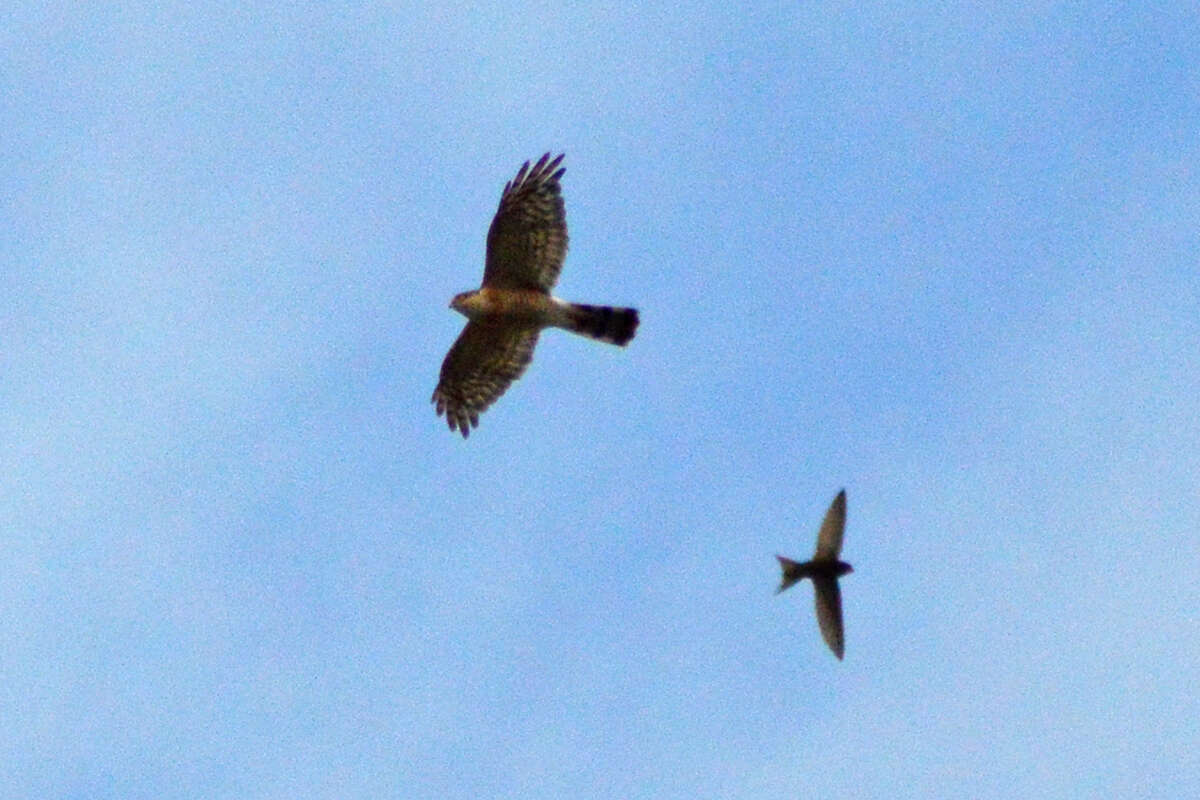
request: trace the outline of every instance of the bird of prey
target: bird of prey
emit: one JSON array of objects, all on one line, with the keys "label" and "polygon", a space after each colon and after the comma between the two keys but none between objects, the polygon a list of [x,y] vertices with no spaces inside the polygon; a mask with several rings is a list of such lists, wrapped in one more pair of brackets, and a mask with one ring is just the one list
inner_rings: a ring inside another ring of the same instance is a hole
[{"label": "bird of prey", "polygon": [[812,559],[806,562],[799,562],[777,555],[782,571],[782,580],[776,594],[780,593],[805,577],[811,578],[814,586],[817,619],[823,638],[840,661],[844,656],[844,637],[841,598],[838,578],[853,571],[851,565],[840,560],[846,513],[846,495],[843,489],[834,499],[825,516],[819,531],[816,549]]},{"label": "bird of prey", "polygon": [[431,397],[438,415],[445,414],[450,430],[459,430],[465,439],[481,414],[524,372],[529,363],[542,328],[555,327],[624,347],[634,336],[639,320],[637,309],[569,303],[549,294],[562,270],[568,241],[564,207],[559,181],[565,170],[559,167],[564,155],[552,159],[548,152],[530,168],[528,160],[503,189],[499,207],[488,231],[484,273],[481,288],[456,295],[449,305],[469,320],[443,362],[439,382]]}]

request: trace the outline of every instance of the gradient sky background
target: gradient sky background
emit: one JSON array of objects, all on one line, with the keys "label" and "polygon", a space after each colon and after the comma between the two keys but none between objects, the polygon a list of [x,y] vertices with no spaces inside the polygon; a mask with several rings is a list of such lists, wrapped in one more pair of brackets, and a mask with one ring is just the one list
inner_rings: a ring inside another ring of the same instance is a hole
[{"label": "gradient sky background", "polygon": [[[1200,18],[1193,3],[684,3],[635,13],[623,4],[508,3],[469,10],[426,3],[273,3],[19,4],[0,15],[0,528],[0,796],[73,798],[345,798],[1200,797],[1200,367]],[[544,151],[563,151],[571,248],[557,293],[571,299],[639,306],[643,326],[626,351],[551,331],[532,366],[464,443],[435,416],[428,397],[462,320],[446,303],[480,279],[485,233],[506,179]],[[828,502],[848,489],[845,662],[820,641],[807,582],[778,598],[775,553],[808,556]]]}]

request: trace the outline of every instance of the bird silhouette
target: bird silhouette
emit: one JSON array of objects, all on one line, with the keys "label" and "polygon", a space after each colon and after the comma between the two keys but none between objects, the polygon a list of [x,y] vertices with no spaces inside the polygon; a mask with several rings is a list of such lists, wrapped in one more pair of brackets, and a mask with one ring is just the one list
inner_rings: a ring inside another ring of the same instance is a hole
[{"label": "bird silhouette", "polygon": [[812,559],[806,562],[799,562],[777,555],[782,571],[782,578],[777,595],[805,577],[812,579],[815,592],[816,615],[823,638],[839,660],[844,658],[844,637],[841,598],[838,578],[853,571],[851,565],[840,560],[846,513],[846,494],[842,489],[830,505],[819,530],[816,549]]}]

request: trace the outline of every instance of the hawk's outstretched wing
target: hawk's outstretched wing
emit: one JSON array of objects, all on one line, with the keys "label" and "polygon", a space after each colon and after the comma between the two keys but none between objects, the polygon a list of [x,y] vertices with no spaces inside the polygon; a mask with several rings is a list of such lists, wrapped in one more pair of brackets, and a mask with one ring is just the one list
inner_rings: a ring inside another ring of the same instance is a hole
[{"label": "hawk's outstretched wing", "polygon": [[568,241],[564,207],[559,180],[566,170],[558,167],[564,155],[552,159],[547,153],[531,168],[526,161],[513,180],[506,184],[496,213],[488,232],[485,270],[481,286],[490,288],[538,290],[548,292],[556,282],[564,262]]},{"label": "hawk's outstretched wing", "polygon": [[450,430],[458,429],[466,439],[472,426],[478,426],[478,415],[500,397],[525,370],[531,359],[539,334],[539,329],[503,322],[471,321],[466,325],[444,360],[439,381],[432,398],[439,415],[445,413]]}]

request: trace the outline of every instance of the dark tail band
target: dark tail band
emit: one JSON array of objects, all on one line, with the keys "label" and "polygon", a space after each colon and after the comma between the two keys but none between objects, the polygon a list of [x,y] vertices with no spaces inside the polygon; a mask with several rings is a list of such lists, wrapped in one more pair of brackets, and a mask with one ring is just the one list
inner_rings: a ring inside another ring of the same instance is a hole
[{"label": "dark tail band", "polygon": [[576,332],[589,337],[621,346],[626,345],[634,336],[639,323],[639,318],[637,309],[579,304],[572,304],[571,329]]}]

